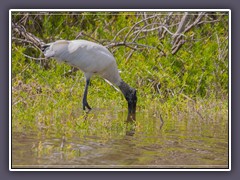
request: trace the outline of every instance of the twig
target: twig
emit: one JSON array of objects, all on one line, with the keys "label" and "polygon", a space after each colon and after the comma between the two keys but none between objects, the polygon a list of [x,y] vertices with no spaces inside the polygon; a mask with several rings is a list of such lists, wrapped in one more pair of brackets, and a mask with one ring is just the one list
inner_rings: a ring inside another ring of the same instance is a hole
[{"label": "twig", "polygon": [[200,22],[200,21],[206,13],[202,12],[200,12],[198,16],[194,22],[192,24],[187,27],[186,28],[183,32],[184,33],[188,32],[191,28]]},{"label": "twig", "polygon": [[[141,32],[149,32],[154,31],[158,29],[164,28],[170,35],[174,35],[175,34],[171,32],[166,26],[161,24],[160,26],[154,28],[148,29],[144,29],[147,27],[151,25],[159,25],[159,23],[152,23],[154,24],[149,24],[145,26],[139,30],[136,31],[131,34],[135,34]],[[183,33],[182,35],[184,36]]]},{"label": "twig", "polygon": [[134,52],[134,50],[131,50],[127,57],[125,61],[127,63],[130,58]]},{"label": "twig", "polygon": [[35,44],[31,41],[24,39],[13,37],[11,38],[14,40],[19,41],[23,43],[23,42],[31,44],[40,51],[42,50]]},{"label": "twig", "polygon": [[[162,39],[164,36],[166,32],[165,28],[163,31],[162,28],[163,30],[162,26],[158,31],[159,37],[159,39]],[[167,26],[169,25],[170,18],[173,13],[174,12],[170,12],[166,18],[165,19],[163,23],[164,24]]]},{"label": "twig", "polygon": [[182,34],[186,33],[188,31],[193,27],[198,24],[203,17],[206,13],[204,12],[200,12],[198,15],[198,16],[194,22],[185,28],[186,25],[190,23],[189,22],[190,15],[186,12],[182,19],[181,20],[180,24],[179,25],[178,29],[174,35],[173,36],[172,45],[173,43],[172,50],[172,54],[176,54],[180,48],[185,42],[186,41],[182,39]]},{"label": "twig", "polygon": [[137,50],[137,49],[131,46],[130,47],[131,43],[121,42],[113,42],[115,43],[111,43],[105,46],[108,48],[111,48],[117,46],[125,46],[131,48],[129,49]]},{"label": "twig", "polygon": [[[20,53],[24,56],[28,58],[40,61],[42,60],[46,60],[46,58],[38,58],[32,57],[23,53],[19,51],[19,53]],[[15,48],[17,51],[19,50],[15,47]]]},{"label": "twig", "polygon": [[129,27],[125,27],[119,31],[118,32],[112,40],[111,42],[114,42],[119,34],[123,31],[127,29]]},{"label": "twig", "polygon": [[21,25],[22,26],[15,24],[17,23],[13,23],[12,21],[12,26],[13,30],[19,34],[19,35],[23,36],[26,40],[30,41],[38,47],[40,48],[41,46],[45,44],[43,41],[32,34],[26,31],[25,27]]},{"label": "twig", "polygon": [[124,41],[125,43],[131,31],[139,24],[147,20],[158,16],[158,14],[156,14],[147,18],[143,19],[140,21],[134,24],[126,35],[124,39]]},{"label": "twig", "polygon": [[220,22],[220,20],[213,20],[211,21],[202,21],[196,24],[198,24],[199,25],[205,23],[211,23]]},{"label": "twig", "polygon": [[96,42],[100,43],[101,45],[101,42],[87,34],[83,32],[80,32],[76,37],[75,39],[77,39],[82,36],[85,36],[95,41]]}]

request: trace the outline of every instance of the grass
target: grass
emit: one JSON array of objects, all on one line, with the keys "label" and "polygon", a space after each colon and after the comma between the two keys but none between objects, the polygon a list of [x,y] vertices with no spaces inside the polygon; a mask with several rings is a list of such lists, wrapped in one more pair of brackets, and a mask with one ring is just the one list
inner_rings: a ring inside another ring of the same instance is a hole
[{"label": "grass", "polygon": [[[94,78],[89,89],[89,103],[94,109],[88,114],[82,110],[82,97],[84,86],[84,80],[76,82],[70,78],[63,78],[59,81],[55,81],[49,88],[48,83],[37,81],[29,81],[27,85],[20,80],[18,82],[13,83],[12,94],[12,126],[14,131],[23,131],[27,129],[35,130],[40,129],[51,129],[52,131],[70,134],[77,132],[83,132],[91,135],[103,133],[105,137],[120,134],[124,134],[126,130],[126,125],[127,105],[124,97],[105,82],[99,78]],[[138,90],[139,96],[138,98],[137,117],[140,116],[137,121],[136,132],[143,129],[147,133],[152,133],[157,127],[151,119],[154,118],[158,119],[158,127],[161,124],[160,115],[165,122],[165,128],[175,129],[175,124],[168,123],[168,119],[174,119],[173,123],[187,123],[194,122],[195,118],[201,119],[202,123],[213,123],[221,121],[225,126],[228,120],[228,101],[223,99],[208,99],[198,98],[194,100],[181,96],[176,99],[170,99],[166,102],[162,102],[156,97],[151,99],[151,96],[141,97],[142,91]],[[105,83],[105,89],[98,88],[102,87]]]}]

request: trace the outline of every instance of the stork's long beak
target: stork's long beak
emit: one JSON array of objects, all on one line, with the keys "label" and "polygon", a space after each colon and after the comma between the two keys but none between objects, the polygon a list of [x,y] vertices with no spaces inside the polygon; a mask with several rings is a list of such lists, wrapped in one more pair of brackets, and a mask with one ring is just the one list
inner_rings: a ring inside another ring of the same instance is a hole
[{"label": "stork's long beak", "polygon": [[135,114],[136,112],[136,102],[130,102],[132,103],[128,103],[128,113],[131,114]]}]

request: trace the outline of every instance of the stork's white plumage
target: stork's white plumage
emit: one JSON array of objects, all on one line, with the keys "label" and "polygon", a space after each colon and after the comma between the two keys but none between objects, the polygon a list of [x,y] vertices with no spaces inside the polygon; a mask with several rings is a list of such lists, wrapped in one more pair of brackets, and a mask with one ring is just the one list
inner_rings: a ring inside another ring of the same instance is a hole
[{"label": "stork's white plumage", "polygon": [[86,106],[90,110],[91,108],[87,102],[87,96],[88,86],[91,78],[94,73],[109,81],[120,88],[125,97],[128,102],[128,109],[130,114],[135,116],[137,98],[136,93],[136,89],[132,88],[122,80],[119,74],[115,58],[114,57],[107,48],[99,44],[92,42],[84,40],[74,40],[70,41],[66,40],[58,40],[58,41],[47,44],[42,47],[45,57],[49,58],[52,57],[56,59],[61,62],[65,62],[68,64],[78,68],[83,71],[86,79],[86,84],[83,99],[83,107],[84,111]]}]

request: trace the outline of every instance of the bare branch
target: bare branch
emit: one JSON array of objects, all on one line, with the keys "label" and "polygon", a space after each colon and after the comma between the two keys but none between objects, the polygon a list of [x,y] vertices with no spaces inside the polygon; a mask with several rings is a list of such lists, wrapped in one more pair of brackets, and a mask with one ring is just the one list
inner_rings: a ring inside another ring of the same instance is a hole
[{"label": "bare branch", "polygon": [[187,27],[186,28],[183,32],[184,33],[188,32],[191,28],[198,24],[206,13],[204,12],[200,12],[198,16],[194,22],[190,25]]},{"label": "bare branch", "polygon": [[126,35],[124,39],[124,41],[125,43],[127,39],[132,30],[139,24],[147,20],[155,17],[159,15],[157,14],[154,15],[147,18],[143,19],[140,21],[134,24]]},{"label": "bare branch", "polygon": [[[168,26],[172,15],[173,13],[174,12],[170,12],[169,14],[168,12],[168,15],[165,19],[163,23],[165,26]],[[158,31],[159,37],[159,39],[162,39],[164,36],[166,32],[165,28],[164,31],[162,27],[160,27]]]},{"label": "bare branch", "polygon": [[[158,23],[151,23],[153,24],[149,24],[143,27],[139,30],[136,31],[132,33],[132,35],[140,32],[149,32],[157,30],[162,28],[166,30],[170,35],[174,35],[175,34],[171,32],[165,25]],[[152,25],[159,25],[159,26],[154,28],[148,29],[145,28]],[[185,36],[183,34],[180,35]]]},{"label": "bare branch", "polygon": [[12,22],[12,25],[13,31],[17,32],[20,36],[24,37],[26,40],[31,42],[36,46],[40,48],[41,46],[45,44],[43,41],[32,34],[26,31],[27,30],[23,27],[25,26],[20,25],[16,25],[18,24]]},{"label": "bare branch", "polygon": [[213,23],[221,21],[219,20],[213,20],[211,21],[202,21],[196,24],[198,24],[198,25],[206,23]]},{"label": "bare branch", "polygon": [[183,37],[182,34],[186,33],[188,31],[193,27],[198,24],[206,13],[205,12],[201,12],[199,13],[197,18],[196,19],[193,23],[186,27],[186,25],[188,25],[190,20],[190,16],[187,11],[181,20],[180,24],[179,25],[178,29],[175,34],[174,34],[172,38],[173,38],[172,43],[173,44],[172,49],[172,54],[175,54],[185,42],[185,40],[181,37]]},{"label": "bare branch", "polygon": [[123,31],[129,27],[125,27],[119,31],[115,36],[112,41],[113,43],[115,41],[119,34]]},{"label": "bare branch", "polygon": [[172,44],[175,44],[176,43],[176,39],[179,39],[176,37],[182,36],[183,31],[184,32],[186,24],[187,24],[190,18],[190,14],[189,16],[188,12],[185,12],[184,16],[182,18],[177,30],[173,36],[172,37]]},{"label": "bare branch", "polygon": [[177,30],[173,36],[173,39],[177,36],[183,32],[184,32],[185,28],[185,26],[188,22],[190,18],[190,16],[188,12],[185,12],[184,16],[182,17],[181,21]]},{"label": "bare branch", "polygon": [[[42,60],[46,60],[46,58],[36,58],[25,54],[19,51],[22,55],[28,58],[40,61]],[[17,51],[19,50],[15,47],[15,48]]]},{"label": "bare branch", "polygon": [[77,38],[85,36],[95,41],[96,42],[100,43],[101,45],[101,42],[87,34],[81,31],[76,37],[75,39],[79,39]]},{"label": "bare branch", "polygon": [[35,44],[31,41],[24,39],[13,37],[12,36],[12,40],[14,40],[18,41],[22,43],[28,43],[32,45],[33,45],[33,47],[38,49],[40,51],[42,50]]},{"label": "bare branch", "polygon": [[125,46],[130,48],[131,49],[136,50],[138,49],[133,47],[129,45],[131,45],[131,43],[121,42],[113,42],[115,43],[111,43],[105,46],[108,48],[110,48],[118,46]]}]

